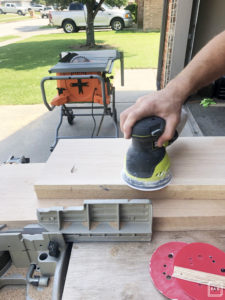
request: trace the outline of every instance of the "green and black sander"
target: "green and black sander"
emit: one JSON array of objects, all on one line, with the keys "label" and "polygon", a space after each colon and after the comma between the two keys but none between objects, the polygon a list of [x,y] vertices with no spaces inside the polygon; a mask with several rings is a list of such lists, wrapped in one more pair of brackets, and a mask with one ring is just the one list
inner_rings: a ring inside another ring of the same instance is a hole
[{"label": "green and black sander", "polygon": [[183,128],[187,119],[186,112],[182,110],[181,121],[175,132],[174,137],[162,147],[157,147],[157,142],[159,138],[164,132],[166,123],[165,120],[159,117],[155,116],[145,118],[139,121],[133,126],[131,135],[132,139],[131,145],[125,157],[124,166],[122,173],[122,178],[126,184],[135,189],[146,191],[152,191],[161,189],[168,185],[171,180],[172,176],[170,169],[170,160],[165,148],[174,142]]}]

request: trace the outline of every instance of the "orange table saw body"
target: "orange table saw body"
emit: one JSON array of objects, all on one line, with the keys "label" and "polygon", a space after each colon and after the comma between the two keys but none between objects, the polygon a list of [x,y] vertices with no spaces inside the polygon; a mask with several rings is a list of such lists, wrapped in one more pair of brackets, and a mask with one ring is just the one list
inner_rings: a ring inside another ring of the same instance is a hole
[{"label": "orange table saw body", "polygon": [[[58,94],[50,103],[55,106],[59,106],[68,103],[98,103],[103,105],[103,99],[102,95],[101,82],[95,78],[90,79],[70,79],[62,80],[64,79],[57,80],[57,84]],[[106,105],[110,104],[110,91],[112,86],[108,78],[105,78],[105,87],[106,101]],[[102,76],[100,72],[94,72],[90,73],[57,73],[56,76],[69,75],[89,75],[93,74]]]}]

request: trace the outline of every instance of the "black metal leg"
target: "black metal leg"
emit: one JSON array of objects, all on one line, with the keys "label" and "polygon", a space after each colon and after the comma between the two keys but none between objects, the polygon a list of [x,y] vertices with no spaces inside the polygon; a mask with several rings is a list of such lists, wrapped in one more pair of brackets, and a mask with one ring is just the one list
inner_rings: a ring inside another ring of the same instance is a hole
[{"label": "black metal leg", "polygon": [[115,137],[118,138],[119,138],[119,130],[118,125],[113,118],[113,122],[115,129]]},{"label": "black metal leg", "polygon": [[55,141],[53,145],[50,147],[50,151],[52,152],[57,144],[58,143],[59,135],[59,130],[62,124],[64,112],[64,108],[62,105],[61,108],[60,120],[56,129]]},{"label": "black metal leg", "polygon": [[117,121],[117,113],[115,105],[115,87],[111,88],[113,89],[112,94],[112,103],[113,117],[116,123]]},{"label": "black metal leg", "polygon": [[98,136],[103,122],[104,118],[104,113],[101,118],[100,122],[96,136]]},{"label": "black metal leg", "polygon": [[119,130],[117,122],[117,112],[115,104],[115,87],[112,87],[113,91],[112,92],[112,116],[116,132],[115,137],[118,138],[119,136]]}]

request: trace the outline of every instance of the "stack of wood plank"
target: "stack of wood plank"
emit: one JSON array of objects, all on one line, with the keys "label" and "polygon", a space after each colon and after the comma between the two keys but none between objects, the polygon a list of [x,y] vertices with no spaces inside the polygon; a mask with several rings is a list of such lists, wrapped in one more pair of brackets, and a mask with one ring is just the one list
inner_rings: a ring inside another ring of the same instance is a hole
[{"label": "stack of wood plank", "polygon": [[63,206],[67,207],[81,204],[83,199],[125,199],[144,198],[151,199],[153,203],[154,229],[159,231],[170,230],[210,230],[225,229],[225,137],[201,137],[199,138],[181,138],[168,148],[168,152],[171,159],[171,168],[173,175],[172,183],[162,190],[151,192],[144,192],[131,189],[121,179],[121,172],[125,154],[130,144],[130,140],[117,139],[61,140],[46,164],[6,165],[0,166],[0,187],[1,199],[0,224],[5,223],[12,226],[28,224],[36,221],[36,211],[37,207]]}]

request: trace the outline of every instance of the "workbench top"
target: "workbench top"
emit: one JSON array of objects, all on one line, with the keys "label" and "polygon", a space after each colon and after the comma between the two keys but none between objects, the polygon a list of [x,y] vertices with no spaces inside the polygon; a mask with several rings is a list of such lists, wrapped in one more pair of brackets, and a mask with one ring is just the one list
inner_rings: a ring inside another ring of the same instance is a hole
[{"label": "workbench top", "polygon": [[151,243],[125,243],[121,242],[117,243],[84,243],[74,244],[72,251],[70,262],[67,274],[63,296],[63,300],[85,299],[86,300],[104,300],[108,299],[125,300],[131,299],[134,300],[158,300],[167,299],[155,289],[149,274],[149,262],[152,254],[159,246],[165,243],[175,241],[180,241],[189,243],[194,242],[202,242],[209,243],[225,251],[225,234],[220,231],[193,231],[191,232],[158,232],[153,235],[153,239]]}]

